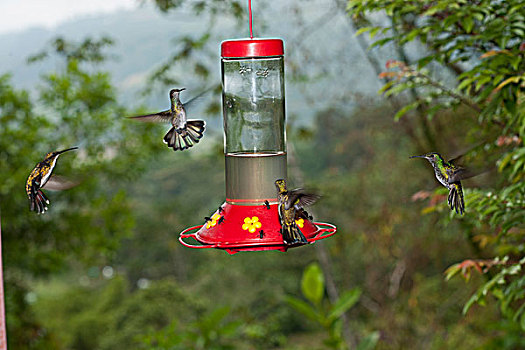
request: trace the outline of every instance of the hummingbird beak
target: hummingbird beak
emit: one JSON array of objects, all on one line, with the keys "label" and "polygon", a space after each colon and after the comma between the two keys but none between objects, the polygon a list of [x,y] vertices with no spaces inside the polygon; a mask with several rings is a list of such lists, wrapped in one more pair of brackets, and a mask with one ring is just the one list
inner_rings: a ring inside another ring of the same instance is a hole
[{"label": "hummingbird beak", "polygon": [[417,155],[415,156],[410,156],[409,159],[416,158],[426,158],[426,156],[424,155]]},{"label": "hummingbird beak", "polygon": [[78,147],[73,147],[71,148],[66,149],[64,150],[55,152],[58,154],[61,154],[68,151],[78,149]]}]

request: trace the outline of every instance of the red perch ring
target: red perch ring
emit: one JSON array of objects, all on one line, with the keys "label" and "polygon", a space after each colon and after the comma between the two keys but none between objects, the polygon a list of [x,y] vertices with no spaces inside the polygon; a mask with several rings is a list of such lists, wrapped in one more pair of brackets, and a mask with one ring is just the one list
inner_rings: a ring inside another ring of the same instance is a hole
[{"label": "red perch ring", "polygon": [[[277,204],[265,205],[240,205],[225,203],[203,225],[194,226],[181,231],[179,238],[180,243],[187,247],[196,249],[211,248],[223,249],[232,254],[242,251],[252,251],[275,250],[284,251],[292,247],[284,244],[280,230],[281,226],[279,222]],[[309,243],[329,237],[335,234],[337,229],[333,224],[315,222],[305,219],[301,219],[296,222]],[[183,240],[187,238],[193,238],[200,244],[190,244]]]}]

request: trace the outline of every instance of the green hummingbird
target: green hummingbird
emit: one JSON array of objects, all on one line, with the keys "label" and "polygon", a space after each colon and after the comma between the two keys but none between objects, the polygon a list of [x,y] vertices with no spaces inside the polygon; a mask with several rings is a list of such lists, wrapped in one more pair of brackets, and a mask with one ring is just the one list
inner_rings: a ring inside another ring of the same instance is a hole
[{"label": "green hummingbird", "polygon": [[202,120],[187,120],[185,107],[192,101],[200,95],[187,102],[184,104],[180,101],[179,94],[186,89],[182,88],[180,89],[172,89],[169,93],[171,104],[170,109],[157,113],[131,117],[131,119],[147,122],[170,122],[173,126],[164,137],[163,141],[171,148],[175,151],[180,150],[182,151],[191,147],[201,139],[205,130],[206,123]]},{"label": "green hummingbird", "polygon": [[300,230],[295,221],[298,215],[303,215],[304,211],[303,207],[315,203],[320,197],[319,195],[307,193],[302,189],[296,189],[288,191],[286,187],[286,181],[283,179],[279,179],[275,181],[278,192],[278,210],[281,227],[281,235],[282,233],[284,243],[289,246],[307,244],[308,242],[304,235]]},{"label": "green hummingbird", "polygon": [[449,190],[448,200],[448,204],[452,210],[454,210],[459,214],[463,214],[465,209],[464,199],[461,180],[474,176],[475,174],[464,168],[455,165],[454,163],[459,157],[452,159],[447,162],[441,155],[435,152],[431,152],[423,155],[413,156],[409,158],[424,158],[428,160],[434,168],[435,176],[440,183]]},{"label": "green hummingbird", "polygon": [[26,192],[30,201],[30,210],[42,215],[48,208],[49,200],[42,190],[43,188],[51,190],[62,190],[70,188],[76,185],[76,183],[59,176],[52,175],[53,170],[60,154],[72,150],[78,149],[78,146],[60,151],[51,152],[47,153],[43,161],[37,163],[33,170],[31,172],[26,183]]}]

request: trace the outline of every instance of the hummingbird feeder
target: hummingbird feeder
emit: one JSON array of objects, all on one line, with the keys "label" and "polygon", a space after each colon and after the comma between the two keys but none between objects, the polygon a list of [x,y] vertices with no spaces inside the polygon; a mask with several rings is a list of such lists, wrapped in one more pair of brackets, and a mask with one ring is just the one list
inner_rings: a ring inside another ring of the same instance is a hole
[{"label": "hummingbird feeder", "polygon": [[[251,27],[251,7],[249,3],[250,21],[250,39],[226,40],[221,43],[222,98],[223,112],[226,192],[226,202],[201,225],[188,228],[180,233],[179,241],[186,247],[195,248],[221,248],[232,254],[241,251],[277,250],[284,251],[291,247],[283,243],[278,212],[277,190],[275,184],[276,179],[286,179],[287,171],[287,161],[285,131],[284,54],[284,45],[282,39],[253,39]],[[295,222],[309,243],[331,236],[336,233],[336,227],[332,224],[313,222],[307,219],[300,219]],[[194,238],[199,244],[186,243],[187,238]]]}]

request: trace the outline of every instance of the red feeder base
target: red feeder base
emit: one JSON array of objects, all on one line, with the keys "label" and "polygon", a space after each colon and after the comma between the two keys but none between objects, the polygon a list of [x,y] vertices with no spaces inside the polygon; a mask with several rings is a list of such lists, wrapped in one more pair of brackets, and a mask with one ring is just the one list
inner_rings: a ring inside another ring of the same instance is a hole
[{"label": "red feeder base", "polygon": [[[284,244],[280,230],[280,224],[278,216],[278,204],[273,204],[268,207],[264,205],[239,205],[224,203],[211,217],[208,221],[201,225],[188,228],[180,233],[179,240],[184,246],[191,248],[214,248],[223,249],[232,254],[242,251],[278,250],[283,252],[292,247]],[[336,233],[336,228],[333,224],[317,223],[302,219],[296,222],[309,243],[332,236]],[[201,244],[195,245],[184,242],[185,238],[193,238]]]}]

